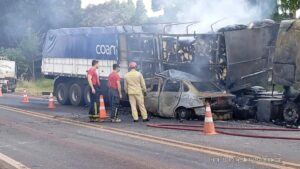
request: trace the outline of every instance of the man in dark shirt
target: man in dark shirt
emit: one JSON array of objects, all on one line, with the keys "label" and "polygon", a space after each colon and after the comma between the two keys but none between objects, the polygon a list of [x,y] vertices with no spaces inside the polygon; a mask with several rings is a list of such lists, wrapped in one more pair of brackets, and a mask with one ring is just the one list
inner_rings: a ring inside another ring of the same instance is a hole
[{"label": "man in dark shirt", "polygon": [[87,75],[88,83],[90,87],[90,102],[91,100],[89,112],[90,121],[93,122],[98,121],[99,119],[98,113],[99,111],[99,105],[100,87],[100,83],[99,76],[97,71],[99,67],[99,64],[97,60],[93,60],[92,63],[92,67],[87,71]]},{"label": "man in dark shirt", "polygon": [[120,77],[119,73],[120,71],[120,67],[118,64],[114,64],[113,67],[113,72],[111,72],[108,78],[109,95],[109,99],[111,107],[110,114],[112,122],[121,122],[121,119],[118,118],[118,111],[120,103],[120,99],[122,98],[121,86],[120,81]]}]

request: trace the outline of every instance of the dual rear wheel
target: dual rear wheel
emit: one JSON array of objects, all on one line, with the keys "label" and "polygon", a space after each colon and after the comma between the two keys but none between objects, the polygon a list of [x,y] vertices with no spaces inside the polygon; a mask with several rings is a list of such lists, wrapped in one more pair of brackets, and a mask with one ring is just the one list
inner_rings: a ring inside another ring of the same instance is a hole
[{"label": "dual rear wheel", "polygon": [[74,83],[69,85],[65,83],[59,83],[56,88],[56,94],[58,102],[63,105],[67,105],[70,104],[74,106],[88,105],[90,103],[90,99],[89,88],[87,85],[81,85],[78,83]]}]

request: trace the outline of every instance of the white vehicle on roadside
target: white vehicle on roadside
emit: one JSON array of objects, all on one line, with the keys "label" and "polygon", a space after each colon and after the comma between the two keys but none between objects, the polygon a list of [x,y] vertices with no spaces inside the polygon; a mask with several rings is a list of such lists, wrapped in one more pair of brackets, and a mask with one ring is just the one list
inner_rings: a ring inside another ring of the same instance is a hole
[{"label": "white vehicle on roadside", "polygon": [[16,65],[15,61],[11,61],[9,60],[5,57],[0,57],[0,86],[2,91],[5,92],[14,92],[16,88],[17,81],[16,74]]}]

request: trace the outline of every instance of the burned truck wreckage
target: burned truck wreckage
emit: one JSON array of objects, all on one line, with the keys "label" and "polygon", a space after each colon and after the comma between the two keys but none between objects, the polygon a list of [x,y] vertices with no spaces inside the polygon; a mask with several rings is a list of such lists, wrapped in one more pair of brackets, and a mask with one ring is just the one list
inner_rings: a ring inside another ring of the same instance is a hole
[{"label": "burned truck wreckage", "polygon": [[[209,81],[221,90],[229,92],[236,96],[233,100],[233,113],[234,117],[243,119],[256,118],[260,121],[268,121],[281,118],[279,106],[282,103],[281,94],[274,92],[266,92],[271,85],[272,81],[272,62],[279,25],[268,20],[268,21],[252,23],[248,26],[244,25],[237,25],[221,28],[218,32],[212,33],[189,35],[168,35],[162,36],[162,54],[162,61],[164,70],[175,69],[190,73],[198,77],[203,80]],[[268,105],[270,109],[262,109]]]},{"label": "burned truck wreckage", "polygon": [[[114,50],[109,53],[104,52],[104,47],[98,46],[98,53],[92,58],[100,60],[103,70],[99,70],[102,80],[106,80],[110,68],[113,63],[119,63],[121,67],[121,78],[128,69],[127,65],[129,61],[133,61],[137,62],[140,70],[143,74],[145,78],[153,78],[162,72],[174,69],[178,71],[185,72],[195,76],[202,81],[208,82],[220,91],[234,95],[231,105],[234,117],[243,119],[252,118],[268,122],[272,120],[284,119],[290,123],[294,122],[298,120],[292,119],[282,114],[283,110],[282,106],[285,102],[281,94],[271,90],[273,85],[273,59],[275,51],[279,25],[271,20],[255,22],[248,25],[240,25],[228,26],[220,29],[216,32],[212,32],[197,34],[180,33],[176,34],[166,32],[166,25],[123,26],[96,28],[70,28],[74,30],[63,29],[70,37],[80,35],[86,37],[82,43],[91,44],[88,40],[89,34],[94,36],[93,31],[97,34],[105,47],[107,38],[114,37],[109,42]],[[46,42],[44,48],[44,56],[42,69],[47,78],[55,78],[54,95],[59,96],[68,95],[72,96],[77,94],[77,102],[72,101],[74,97],[66,98],[64,103],[67,103],[69,99],[73,105],[79,105],[84,97],[85,104],[88,102],[86,90],[80,92],[64,91],[61,89],[67,89],[71,87],[75,84],[83,84],[82,88],[86,89],[85,84],[82,79],[85,77],[85,71],[78,73],[79,68],[70,75],[61,74],[50,69],[54,66],[50,63],[58,63],[49,59],[57,57],[49,55],[48,49],[55,49],[53,42],[49,42],[49,48]],[[70,79],[68,84],[60,85],[66,78]],[[204,83],[199,83],[195,88],[202,87]],[[78,80],[76,74],[80,74],[81,80]],[[150,107],[150,111],[158,109]],[[79,70],[87,69],[87,65],[83,68]],[[65,51],[73,48],[67,47]],[[160,115],[158,111],[153,113]],[[56,31],[61,33],[61,30],[53,30]],[[57,37],[55,41],[60,41]],[[81,35],[80,31],[84,31]],[[102,34],[104,38],[101,40]],[[60,98],[57,99],[61,103]]]}]

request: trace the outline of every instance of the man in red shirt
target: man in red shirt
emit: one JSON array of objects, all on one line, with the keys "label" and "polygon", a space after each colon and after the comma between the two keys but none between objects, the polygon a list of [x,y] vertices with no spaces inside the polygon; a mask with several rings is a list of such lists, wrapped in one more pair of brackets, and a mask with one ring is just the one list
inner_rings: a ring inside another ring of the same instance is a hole
[{"label": "man in red shirt", "polygon": [[113,67],[113,72],[111,72],[108,78],[109,96],[110,105],[111,107],[110,114],[112,122],[121,122],[121,119],[118,118],[118,111],[120,103],[120,99],[122,98],[121,86],[120,81],[120,77],[119,73],[120,71],[120,67],[118,64],[114,64]]},{"label": "man in red shirt", "polygon": [[98,68],[99,68],[99,64],[97,60],[93,60],[92,63],[92,67],[87,71],[87,75],[88,83],[90,87],[90,102],[91,100],[89,112],[90,121],[93,122],[98,121],[99,117],[98,118],[99,107],[99,103],[100,87],[100,83],[99,76],[97,72]]}]

